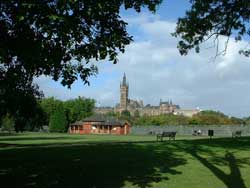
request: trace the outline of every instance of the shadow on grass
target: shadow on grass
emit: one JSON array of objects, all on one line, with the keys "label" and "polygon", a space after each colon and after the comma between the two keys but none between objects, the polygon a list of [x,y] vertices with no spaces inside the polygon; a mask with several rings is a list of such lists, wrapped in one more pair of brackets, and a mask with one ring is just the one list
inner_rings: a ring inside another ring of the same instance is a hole
[{"label": "shadow on grass", "polygon": [[199,139],[194,141],[190,140],[186,140],[185,142],[191,144],[206,146],[211,147],[220,147],[226,149],[250,149],[250,137],[248,136],[249,137],[231,138],[232,137],[222,138],[208,139]]},{"label": "shadow on grass", "polygon": [[7,137],[9,138],[4,137],[0,138],[0,141],[29,141],[44,140],[56,140],[54,141],[59,140],[76,140],[79,139],[77,140],[81,139],[82,141],[83,137],[69,137],[65,136],[49,137],[43,137],[45,136],[37,137],[39,136],[33,137],[27,136],[23,136],[21,137]]},{"label": "shadow on grass", "polygon": [[[89,143],[82,145],[69,145],[63,144],[57,145],[43,145],[31,146],[23,148],[8,148],[0,151],[0,182],[3,187],[38,187],[53,187],[57,188],[62,187],[111,188],[130,187],[127,185],[133,185],[141,188],[150,187],[152,182],[158,182],[169,179],[169,175],[181,175],[181,172],[176,170],[176,167],[187,164],[187,153],[200,162],[204,167],[208,169],[229,188],[237,187],[242,188],[247,188],[241,175],[239,168],[241,164],[250,164],[249,158],[236,158],[230,149],[249,149],[250,143],[250,137],[238,139],[220,139],[208,140],[204,139],[200,140],[189,140],[167,141],[159,143],[148,141],[125,142]],[[229,174],[223,171],[227,165],[230,170]]]},{"label": "shadow on grass", "polygon": [[[229,188],[247,188],[242,177],[239,167],[243,164],[247,164],[250,165],[250,157],[238,159],[237,160],[233,153],[225,149],[234,149],[237,147],[243,149],[240,147],[246,147],[248,144],[248,150],[249,148],[250,141],[249,137],[248,137],[237,140],[233,139],[228,139],[224,138],[213,140],[198,140],[194,143],[187,141],[183,146],[176,146],[190,154],[196,159],[204,166],[208,169]],[[218,147],[222,148],[226,150],[225,155],[222,157],[217,155],[215,150],[213,152],[214,147]],[[229,174],[223,171],[219,166],[228,166],[230,172]],[[203,147],[206,146],[206,148]],[[207,147],[210,146],[210,148]]]},{"label": "shadow on grass", "polygon": [[106,187],[119,188],[125,186],[125,181],[140,188],[149,187],[152,182],[158,182],[168,179],[167,174],[181,174],[173,168],[185,164],[186,160],[181,156],[173,154],[175,148],[160,144],[131,144],[98,144],[79,146],[51,147],[45,148],[37,148],[33,147],[27,148],[17,148],[0,151],[1,156],[0,161],[1,165],[0,178],[1,185],[6,185],[10,187],[82,187],[101,188]]},{"label": "shadow on grass", "polygon": [[238,166],[236,162],[236,159],[232,153],[228,152],[226,153],[225,158],[225,159],[228,163],[229,168],[230,170],[230,174],[226,174],[224,171],[217,167],[206,159],[197,154],[197,152],[193,152],[192,155],[193,156],[197,159],[206,167],[218,178],[228,187],[226,188],[237,188],[235,187],[242,188],[246,188],[246,187],[243,180]]},{"label": "shadow on grass", "polygon": [[17,133],[9,132],[0,132],[0,136],[14,136],[19,135]]}]

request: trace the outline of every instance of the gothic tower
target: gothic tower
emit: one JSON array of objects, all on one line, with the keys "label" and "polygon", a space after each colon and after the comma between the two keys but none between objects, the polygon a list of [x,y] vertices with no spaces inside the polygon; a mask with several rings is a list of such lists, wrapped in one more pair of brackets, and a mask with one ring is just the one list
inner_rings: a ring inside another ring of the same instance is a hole
[{"label": "gothic tower", "polygon": [[127,82],[126,81],[126,77],[125,72],[123,78],[121,85],[120,83],[120,106],[121,110],[125,110],[127,109],[128,101],[128,91],[129,87]]}]

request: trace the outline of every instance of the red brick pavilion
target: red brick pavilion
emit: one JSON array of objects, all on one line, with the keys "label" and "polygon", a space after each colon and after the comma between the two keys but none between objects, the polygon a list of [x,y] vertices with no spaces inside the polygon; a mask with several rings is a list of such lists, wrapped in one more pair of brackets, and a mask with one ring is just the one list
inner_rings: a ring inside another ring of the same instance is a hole
[{"label": "red brick pavilion", "polygon": [[107,117],[100,115],[94,115],[79,121],[78,121],[70,125],[69,129],[69,133],[74,134],[109,134],[122,135],[126,135],[130,133],[130,129],[131,127],[128,122],[124,121],[120,121],[116,119],[111,117]]}]

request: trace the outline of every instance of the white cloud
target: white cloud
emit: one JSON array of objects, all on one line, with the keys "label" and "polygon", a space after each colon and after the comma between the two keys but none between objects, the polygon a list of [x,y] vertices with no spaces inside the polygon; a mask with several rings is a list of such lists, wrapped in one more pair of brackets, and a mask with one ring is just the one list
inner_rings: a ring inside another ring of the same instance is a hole
[{"label": "white cloud", "polygon": [[209,109],[220,110],[228,114],[242,116],[250,115],[250,77],[249,73],[250,67],[249,59],[238,54],[238,50],[247,43],[243,41],[237,43],[229,41],[226,55],[218,57],[214,63],[210,61],[215,54],[215,49],[206,48],[212,44],[204,44],[201,50],[201,53],[197,54],[192,51],[187,56],[181,57],[176,47],[178,41],[170,35],[174,31],[175,23],[162,20],[158,17],[149,16],[144,14],[135,18],[125,18],[130,24],[130,29],[136,26],[137,34],[141,39],[132,43],[127,48],[125,53],[119,55],[119,63],[115,65],[107,62],[99,65],[99,74],[96,79],[91,79],[91,87],[80,86],[80,80],[70,91],[56,84],[49,85],[47,80],[37,81],[44,91],[46,95],[54,95],[57,97],[66,99],[81,95],[94,98],[103,105],[115,105],[119,99],[119,85],[123,72],[126,72],[130,87],[130,98],[143,99],[145,103],[157,104],[161,98],[165,100],[171,99],[182,107],[187,108],[195,108],[199,106],[202,109]]}]

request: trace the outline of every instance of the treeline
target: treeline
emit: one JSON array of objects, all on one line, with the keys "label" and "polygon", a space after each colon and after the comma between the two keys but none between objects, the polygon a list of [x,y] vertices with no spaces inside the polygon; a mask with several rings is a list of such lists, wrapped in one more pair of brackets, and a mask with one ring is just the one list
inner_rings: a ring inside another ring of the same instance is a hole
[{"label": "treeline", "polygon": [[230,125],[249,124],[249,121],[245,118],[230,117],[220,112],[214,111],[201,111],[201,112],[195,115],[191,118],[190,118],[188,123],[190,124],[197,125],[195,124],[210,125],[217,125],[215,124],[224,125]]},{"label": "treeline", "polygon": [[43,129],[46,124],[48,127],[50,132],[66,132],[68,128],[69,124],[82,119],[89,116],[93,114],[95,103],[94,99],[82,98],[84,97],[79,97],[75,99],[71,99],[66,101],[62,101],[52,97],[50,98],[45,98],[38,100],[36,104],[30,111],[30,116],[18,116],[18,114],[14,116],[8,113],[1,118],[1,129],[7,131],[11,131],[15,130],[16,132],[23,131],[32,131],[39,130]]},{"label": "treeline", "polygon": [[238,125],[242,124],[246,125],[246,124],[250,125],[250,117],[248,118],[244,118],[230,117],[220,112],[214,111],[208,110],[210,111],[202,111],[192,117],[188,117],[181,115],[176,115],[170,114],[153,116],[149,116],[145,115],[141,116],[140,117],[139,112],[136,111],[132,116],[129,111],[123,111],[121,114],[112,112],[108,113],[107,115],[111,116],[115,116],[120,119],[123,119],[128,121],[133,125]]}]

